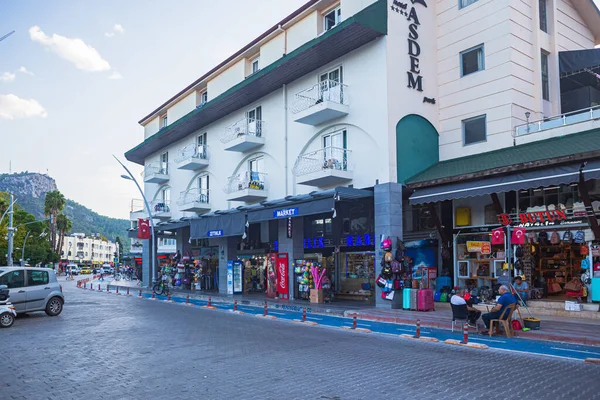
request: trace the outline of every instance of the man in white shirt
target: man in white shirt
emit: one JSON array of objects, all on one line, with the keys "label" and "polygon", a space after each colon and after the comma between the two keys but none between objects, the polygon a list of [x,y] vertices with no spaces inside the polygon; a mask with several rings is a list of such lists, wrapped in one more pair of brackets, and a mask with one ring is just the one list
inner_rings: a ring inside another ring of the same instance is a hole
[{"label": "man in white shirt", "polygon": [[479,319],[482,313],[478,310],[474,308],[464,299],[465,293],[465,289],[458,289],[455,293],[451,298],[451,304],[459,306],[462,305],[466,305],[469,315],[468,314],[469,320],[469,326],[476,327],[477,320]]}]

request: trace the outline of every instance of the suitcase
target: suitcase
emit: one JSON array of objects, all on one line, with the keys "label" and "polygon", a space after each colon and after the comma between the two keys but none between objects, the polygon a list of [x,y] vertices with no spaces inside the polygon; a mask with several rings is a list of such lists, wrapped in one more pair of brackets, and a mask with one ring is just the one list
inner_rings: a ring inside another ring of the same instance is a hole
[{"label": "suitcase", "polygon": [[434,296],[434,302],[440,302],[441,296],[441,292],[437,291]]},{"label": "suitcase", "polygon": [[404,288],[403,291],[403,303],[402,308],[407,310],[410,309],[410,295],[411,289],[409,288]]},{"label": "suitcase", "polygon": [[417,307],[418,311],[430,311],[434,310],[434,297],[432,289],[422,289],[418,291],[418,303]]},{"label": "suitcase", "polygon": [[418,308],[418,295],[419,289],[410,289],[410,310],[417,310]]}]

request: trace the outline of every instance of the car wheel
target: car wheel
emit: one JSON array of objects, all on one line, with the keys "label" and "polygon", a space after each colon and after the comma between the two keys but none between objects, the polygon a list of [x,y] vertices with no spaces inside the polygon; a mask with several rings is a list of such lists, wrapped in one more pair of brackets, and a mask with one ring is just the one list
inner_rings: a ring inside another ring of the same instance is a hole
[{"label": "car wheel", "polygon": [[57,316],[62,312],[63,306],[63,300],[58,297],[52,297],[48,302],[45,311],[47,315],[52,316]]},{"label": "car wheel", "polygon": [[7,328],[12,326],[14,322],[14,315],[8,312],[4,313],[0,314],[0,327],[3,328]]}]

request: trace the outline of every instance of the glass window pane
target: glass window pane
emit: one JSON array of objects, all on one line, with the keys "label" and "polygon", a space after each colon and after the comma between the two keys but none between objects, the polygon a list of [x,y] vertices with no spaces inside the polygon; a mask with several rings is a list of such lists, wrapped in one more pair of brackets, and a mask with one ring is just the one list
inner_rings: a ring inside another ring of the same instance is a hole
[{"label": "glass window pane", "polygon": [[10,289],[24,287],[25,285],[24,270],[17,270],[15,271],[8,272],[0,278],[0,285],[6,285]]},{"label": "glass window pane", "polygon": [[461,70],[463,76],[476,72],[483,69],[483,48],[472,49],[461,54],[462,72]]},{"label": "glass window pane", "polygon": [[464,143],[465,145],[473,143],[481,142],[486,140],[486,120],[485,116],[483,116],[463,121],[463,125]]},{"label": "glass window pane", "polygon": [[45,285],[49,283],[48,271],[31,271],[31,270],[27,272],[29,275],[28,286]]}]

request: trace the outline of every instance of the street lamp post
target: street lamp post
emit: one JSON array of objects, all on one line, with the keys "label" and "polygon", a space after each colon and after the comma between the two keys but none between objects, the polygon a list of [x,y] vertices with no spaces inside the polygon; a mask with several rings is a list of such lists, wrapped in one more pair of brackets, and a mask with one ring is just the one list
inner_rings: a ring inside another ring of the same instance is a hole
[{"label": "street lamp post", "polygon": [[152,268],[151,287],[154,285],[156,277],[156,251],[155,230],[152,213],[149,204],[145,195],[143,191],[134,176],[131,172],[118,158],[113,155],[113,156],[122,167],[124,168],[128,175],[120,175],[124,179],[133,181],[138,189],[143,199],[147,213],[148,213],[151,230],[151,244],[150,248],[151,254],[151,264]]},{"label": "street lamp post", "polygon": [[26,238],[25,236],[24,242],[22,248],[21,266],[24,266],[25,262],[25,248],[27,240],[30,235],[31,231],[27,231]]}]

